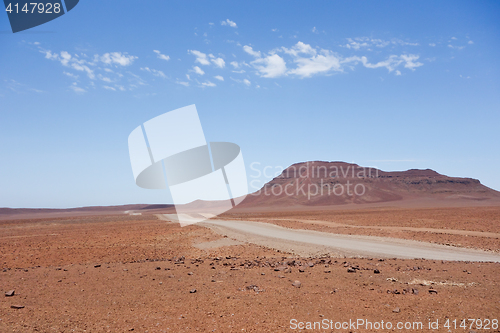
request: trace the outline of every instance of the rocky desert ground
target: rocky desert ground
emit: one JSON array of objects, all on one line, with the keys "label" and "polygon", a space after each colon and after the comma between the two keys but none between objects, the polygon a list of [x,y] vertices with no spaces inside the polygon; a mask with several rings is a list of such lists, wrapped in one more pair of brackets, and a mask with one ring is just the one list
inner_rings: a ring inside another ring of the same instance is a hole
[{"label": "rocky desert ground", "polygon": [[[0,285],[4,294],[0,298],[0,332],[326,332],[387,332],[410,331],[443,332],[498,332],[500,315],[500,263],[336,256],[326,253],[308,257],[270,245],[265,246],[234,240],[199,224],[183,227],[151,213],[132,215],[116,212],[88,215],[49,217],[41,213],[20,219],[11,218],[0,220]],[[230,212],[220,217],[227,220],[253,220],[299,229],[307,229],[340,234],[354,234],[419,240],[453,247],[474,248],[499,254],[500,206],[462,207],[385,207],[356,209],[314,210],[270,212]]]}]

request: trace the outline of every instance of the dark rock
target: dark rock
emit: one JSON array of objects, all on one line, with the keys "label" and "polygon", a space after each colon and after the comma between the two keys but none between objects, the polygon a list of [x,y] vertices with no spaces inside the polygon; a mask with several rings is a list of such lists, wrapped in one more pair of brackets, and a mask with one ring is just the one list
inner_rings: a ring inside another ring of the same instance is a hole
[{"label": "dark rock", "polygon": [[190,275],[193,275],[193,272],[189,272],[186,274]]},{"label": "dark rock", "polygon": [[301,268],[300,267],[298,271],[302,273],[305,272],[305,269]]},{"label": "dark rock", "polygon": [[432,294],[437,294],[438,293],[437,290],[431,289],[429,289],[429,293]]},{"label": "dark rock", "polygon": [[15,290],[10,290],[6,292],[5,291],[5,296],[8,297],[14,296],[15,292]]},{"label": "dark rock", "polygon": [[248,285],[250,286],[246,286],[246,290],[250,290],[259,291],[259,290],[258,286],[254,285]]},{"label": "dark rock", "polygon": [[161,270],[161,267],[156,267],[156,270]]},{"label": "dark rock", "polygon": [[192,293],[196,293],[198,291],[196,289],[192,289],[188,292]]},{"label": "dark rock", "polygon": [[414,288],[412,288],[412,294],[416,295],[420,294],[419,293],[418,289]]},{"label": "dark rock", "polygon": [[374,272],[374,274],[380,274],[380,270],[379,269],[375,269]]},{"label": "dark rock", "polygon": [[349,273],[354,273],[356,270],[354,268],[350,267],[347,269],[348,274]]},{"label": "dark rock", "polygon": [[22,309],[26,306],[20,305],[11,305],[11,308],[16,309]]},{"label": "dark rock", "polygon": [[94,265],[94,268],[98,268],[101,267],[101,264],[98,264]]}]

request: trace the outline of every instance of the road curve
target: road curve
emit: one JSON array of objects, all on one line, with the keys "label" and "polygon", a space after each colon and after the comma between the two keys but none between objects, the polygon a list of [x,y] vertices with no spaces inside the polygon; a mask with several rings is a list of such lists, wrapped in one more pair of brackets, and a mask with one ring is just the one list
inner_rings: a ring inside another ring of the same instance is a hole
[{"label": "road curve", "polygon": [[267,223],[251,221],[209,220],[198,224],[207,227],[218,233],[237,240],[269,247],[284,249],[299,254],[305,254],[304,249],[316,250],[323,253],[327,252],[341,255],[386,258],[414,258],[435,260],[500,262],[500,254],[478,250],[459,248],[416,241],[382,237],[364,236],[342,235],[308,230],[290,229]]}]

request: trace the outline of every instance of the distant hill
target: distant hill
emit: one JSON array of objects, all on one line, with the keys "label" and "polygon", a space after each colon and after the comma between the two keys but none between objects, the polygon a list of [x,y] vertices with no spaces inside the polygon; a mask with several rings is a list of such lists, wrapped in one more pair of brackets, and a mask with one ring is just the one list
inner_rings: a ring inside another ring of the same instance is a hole
[{"label": "distant hill", "polygon": [[290,166],[278,176],[263,186],[261,190],[249,195],[237,208],[304,206],[320,206],[393,202],[423,198],[439,200],[452,200],[457,199],[471,201],[500,200],[500,193],[481,184],[479,180],[470,178],[448,177],[430,169],[420,170],[416,169],[394,172],[388,172],[373,168],[363,167],[353,163],[313,161],[297,163]]}]

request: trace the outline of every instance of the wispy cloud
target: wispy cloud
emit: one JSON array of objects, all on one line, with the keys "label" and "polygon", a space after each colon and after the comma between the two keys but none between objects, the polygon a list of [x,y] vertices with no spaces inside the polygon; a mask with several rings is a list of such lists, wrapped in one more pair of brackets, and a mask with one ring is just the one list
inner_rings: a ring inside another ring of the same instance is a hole
[{"label": "wispy cloud", "polygon": [[126,53],[116,52],[112,52],[110,53],[106,53],[101,56],[100,59],[102,62],[108,65],[113,65],[128,66],[132,64],[138,57],[134,56],[131,56]]},{"label": "wispy cloud", "polygon": [[222,81],[224,81],[224,78],[222,76],[218,75],[213,77],[216,79]]},{"label": "wispy cloud", "polygon": [[193,72],[200,75],[204,75],[205,73],[200,67],[196,66],[194,66],[192,70],[192,72]]},{"label": "wispy cloud", "polygon": [[285,74],[287,69],[284,59],[277,54],[273,54],[266,57],[257,59],[251,62],[258,71],[261,77],[270,78],[274,78],[279,77]]},{"label": "wispy cloud", "polygon": [[88,91],[86,91],[86,90],[78,86],[76,82],[72,84],[69,88],[73,90],[75,93],[82,94]]},{"label": "wispy cloud", "polygon": [[229,26],[233,28],[237,28],[237,24],[235,22],[228,19],[225,19],[227,20],[221,22],[221,25],[224,26]]},{"label": "wispy cloud", "polygon": [[204,87],[215,87],[216,85],[216,84],[209,81],[207,81],[200,84]]},{"label": "wispy cloud", "polygon": [[202,65],[209,65],[210,63],[206,54],[196,50],[188,50],[188,53],[193,55],[196,57],[195,62],[197,62],[201,64]]},{"label": "wispy cloud", "polygon": [[151,73],[155,76],[164,78],[168,77],[160,70],[158,70],[152,69],[148,67],[143,67],[145,68],[140,68],[141,70],[146,71]]},{"label": "wispy cloud", "polygon": [[261,56],[261,52],[259,51],[254,51],[252,47],[247,45],[245,45],[244,47],[243,45],[243,50],[247,53],[255,57],[260,58]]},{"label": "wispy cloud", "polygon": [[417,46],[420,44],[413,42],[408,42],[398,39],[385,40],[366,37],[358,37],[354,38],[346,38],[347,44],[341,46],[346,48],[355,50],[366,49],[371,50],[372,47],[379,48],[383,48],[390,45],[413,46]]},{"label": "wispy cloud", "polygon": [[158,58],[166,61],[170,60],[170,57],[168,55],[160,54],[162,53],[158,50],[154,50],[152,51],[156,53]]}]

